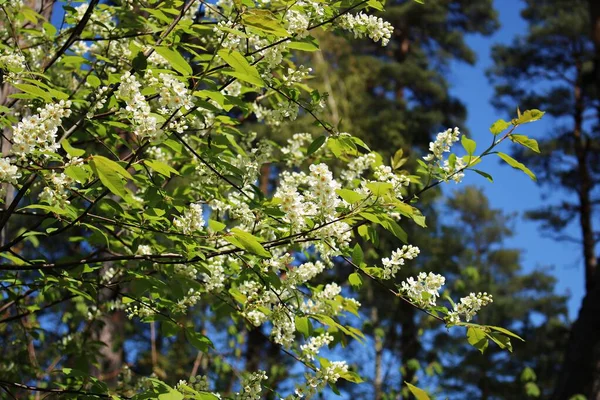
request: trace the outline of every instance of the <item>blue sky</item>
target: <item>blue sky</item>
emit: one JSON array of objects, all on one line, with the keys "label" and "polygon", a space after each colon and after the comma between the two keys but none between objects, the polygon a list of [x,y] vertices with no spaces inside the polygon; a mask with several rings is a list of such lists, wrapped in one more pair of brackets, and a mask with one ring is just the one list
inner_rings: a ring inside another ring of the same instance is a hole
[{"label": "blue sky", "polygon": [[[506,246],[524,249],[523,265],[526,270],[545,267],[558,278],[557,292],[571,294],[568,305],[571,320],[575,318],[579,309],[583,292],[583,261],[580,248],[575,244],[558,242],[543,237],[536,223],[524,220],[521,216],[524,211],[556,200],[560,194],[543,199],[542,193],[548,194],[547,189],[541,188],[522,173],[498,162],[491,156],[481,164],[481,169],[491,174],[494,179],[494,184],[475,174],[468,174],[463,183],[481,186],[489,198],[492,207],[502,209],[509,213],[516,212],[520,214],[515,223],[515,236],[506,241]],[[491,37],[471,36],[467,41],[478,55],[478,63],[474,66],[454,64],[451,71],[452,93],[464,102],[468,111],[467,126],[472,136],[478,143],[487,146],[491,139],[488,127],[497,119],[511,117],[500,113],[491,106],[490,100],[493,96],[493,89],[485,75],[485,70],[491,65],[490,52],[492,45],[496,43],[510,43],[515,36],[526,32],[527,28],[526,24],[520,17],[522,2],[518,0],[495,0],[494,4],[499,13],[501,28]],[[519,133],[534,137],[540,137],[549,131],[553,124],[552,119],[546,117],[542,121],[519,129]],[[569,227],[571,235],[578,237],[577,224]],[[448,192],[455,189],[454,183],[445,185],[444,189]],[[507,150],[511,147],[507,145],[503,148]]]}]

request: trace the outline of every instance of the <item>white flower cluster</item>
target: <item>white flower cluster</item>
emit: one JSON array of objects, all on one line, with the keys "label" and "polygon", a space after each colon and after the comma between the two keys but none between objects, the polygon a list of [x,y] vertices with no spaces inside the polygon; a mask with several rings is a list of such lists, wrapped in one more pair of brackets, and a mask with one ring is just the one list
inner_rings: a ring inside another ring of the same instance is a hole
[{"label": "white flower cluster", "polygon": [[279,126],[284,119],[288,119],[294,121],[297,117],[299,110],[299,106],[291,101],[286,103],[278,103],[276,107],[272,109],[265,108],[259,104],[255,103],[252,104],[252,111],[255,113],[256,117],[259,121],[264,121],[268,125],[275,126]]},{"label": "white flower cluster", "polygon": [[192,97],[184,83],[171,74],[160,73],[158,78],[153,76],[152,70],[147,70],[145,78],[147,79],[149,85],[157,88],[159,92],[159,97],[158,101],[161,107],[158,111],[162,114],[170,114],[182,108],[188,110],[193,107]]},{"label": "white flower cluster", "polygon": [[14,73],[19,72],[24,70],[26,66],[26,61],[24,57],[20,52],[14,51],[0,51],[0,69],[4,69]]},{"label": "white flower cluster", "polygon": [[10,183],[14,185],[21,176],[17,166],[12,164],[11,163],[9,158],[0,158],[0,182],[5,182]]},{"label": "white flower cluster", "polygon": [[191,235],[203,229],[205,225],[205,222],[203,218],[203,208],[201,204],[190,204],[189,208],[185,210],[183,216],[177,216],[174,220],[173,225],[184,234]]},{"label": "white flower cluster", "polygon": [[293,166],[297,166],[301,164],[305,157],[305,155],[301,148],[308,146],[312,140],[312,135],[309,133],[295,133],[288,141],[287,146],[281,147],[281,153],[287,157],[286,163],[289,167]]},{"label": "white flower cluster", "polygon": [[339,27],[352,33],[353,33],[356,38],[362,38],[367,36],[376,42],[381,41],[382,45],[386,46],[390,39],[394,29],[391,24],[375,16],[365,14],[361,12],[355,15],[351,14],[346,14],[340,17],[337,22]]},{"label": "white flower cluster", "polygon": [[226,277],[225,272],[224,264],[226,259],[225,257],[213,257],[205,267],[209,270],[209,274],[203,273],[202,277],[205,283],[205,290],[208,292],[219,291],[223,289]]},{"label": "white flower cluster", "polygon": [[452,324],[456,324],[460,322],[461,314],[468,323],[481,308],[493,302],[492,295],[489,295],[485,292],[476,294],[471,292],[469,296],[461,298],[459,303],[454,306],[454,310],[448,313],[448,322]]},{"label": "white flower cluster", "polygon": [[376,159],[375,153],[368,153],[354,159],[348,163],[345,169],[341,173],[341,177],[345,182],[349,183],[356,179],[360,177],[363,172],[370,168],[375,163]]},{"label": "white flower cluster", "polygon": [[48,104],[42,109],[38,109],[38,114],[33,115],[25,118],[14,128],[12,137],[13,145],[11,149],[12,153],[23,158],[32,155],[34,151],[47,152],[54,152],[61,146],[56,141],[58,129],[63,118],[68,117],[71,113],[71,102],[62,100],[54,104]]},{"label": "white flower cluster", "polygon": [[286,397],[285,400],[308,398],[307,399],[313,398],[318,393],[322,391],[328,383],[334,384],[338,381],[340,377],[348,372],[348,364],[344,361],[332,361],[327,367],[318,369],[313,377],[307,374],[306,375],[306,385],[302,386],[297,386],[295,392],[295,397],[291,396]]},{"label": "white flower cluster", "polygon": [[304,37],[308,34],[309,22],[310,24],[309,18],[304,12],[296,9],[290,9],[286,14],[284,19],[287,24],[287,29],[289,33],[295,35],[300,38]]},{"label": "white flower cluster", "polygon": [[298,267],[292,268],[287,277],[285,283],[287,287],[294,288],[307,282],[315,277],[325,270],[325,265],[320,261],[313,262],[315,263],[310,262],[304,263]]},{"label": "white flower cluster", "polygon": [[53,172],[50,176],[49,182],[51,186],[45,186],[39,196],[40,200],[45,202],[52,206],[59,207],[63,207],[70,203],[68,199],[69,195],[68,189],[73,182],[72,178],[63,173],[58,174]]},{"label": "white flower cluster", "polygon": [[150,255],[152,254],[152,250],[151,246],[147,245],[139,245],[136,254],[141,255]]},{"label": "white flower cluster", "polygon": [[430,154],[422,158],[426,161],[431,161],[442,160],[444,156],[443,154],[450,151],[452,145],[459,140],[460,136],[460,132],[458,126],[453,129],[450,128],[445,131],[438,133],[434,142],[430,142],[429,147]]},{"label": "white flower cluster", "polygon": [[274,342],[279,344],[287,348],[291,348],[295,341],[295,334],[296,328],[294,316],[284,304],[278,303],[272,308],[272,312],[270,316],[270,321],[273,325],[271,333]]},{"label": "white flower cluster", "polygon": [[388,183],[392,185],[395,194],[398,199],[402,199],[402,187],[407,187],[410,183],[410,178],[404,174],[400,175],[394,173],[391,167],[383,165],[381,165],[375,169],[374,174],[375,178],[379,181]]},{"label": "white flower cluster", "polygon": [[404,265],[405,260],[411,260],[415,258],[419,255],[420,251],[418,247],[410,245],[404,245],[403,247],[396,250],[392,252],[391,258],[382,258],[382,263],[384,268],[383,273],[383,279],[389,279],[395,276],[400,267]]},{"label": "white flower cluster", "polygon": [[194,265],[190,264],[175,264],[174,269],[174,270],[176,274],[184,276],[191,279],[195,279],[198,272]]},{"label": "white flower cluster", "polygon": [[409,297],[414,303],[420,307],[435,306],[436,304],[436,298],[439,297],[439,290],[445,283],[445,278],[438,274],[421,272],[415,281],[413,277],[410,277],[400,285],[402,293]]},{"label": "white flower cluster", "polygon": [[312,72],[312,68],[308,68],[303,65],[299,65],[296,69],[288,68],[287,75],[283,75],[282,81],[283,85],[288,86],[292,86],[293,84],[302,82]]},{"label": "white flower cluster", "polygon": [[314,294],[312,298],[309,299],[301,305],[301,310],[306,313],[313,314],[324,313],[330,315],[337,315],[341,310],[342,306],[338,304],[336,309],[332,309],[331,301],[335,299],[336,296],[340,295],[341,291],[341,287],[337,283],[333,282],[326,285],[323,290]]},{"label": "white flower cluster", "polygon": [[95,100],[91,106],[90,109],[86,115],[88,118],[92,118],[94,116],[94,112],[102,109],[105,105],[107,101],[107,97],[103,95],[108,92],[109,88],[108,86],[101,86],[95,90]]},{"label": "white flower cluster", "polygon": [[184,313],[188,307],[192,307],[200,300],[201,296],[201,292],[190,287],[187,294],[183,298],[179,299],[175,307],[176,310],[182,313]]},{"label": "white flower cluster", "polygon": [[262,381],[269,379],[264,371],[259,371],[243,377],[241,384],[242,388],[242,392],[236,393],[234,398],[237,400],[259,400],[263,397],[261,396],[262,388]]},{"label": "white flower cluster", "polygon": [[125,312],[128,318],[132,319],[135,317],[143,318],[155,315],[155,311],[148,306],[144,304],[133,304],[125,307]]},{"label": "white flower cluster", "polygon": [[309,167],[310,173],[308,183],[311,189],[311,197],[313,197],[319,214],[326,217],[331,217],[335,216],[335,209],[340,203],[340,199],[335,191],[341,188],[341,186],[333,177],[331,172],[326,164],[320,163],[322,164],[314,164]]},{"label": "white flower cluster", "polygon": [[160,128],[156,117],[152,115],[150,106],[140,91],[141,84],[131,72],[127,72],[121,76],[119,88],[116,93],[116,97],[126,102],[126,111],[129,115],[134,127],[134,134],[142,139],[156,140],[160,134]]},{"label": "white flower cluster", "polygon": [[449,177],[457,183],[461,182],[465,175],[463,170],[467,165],[461,157],[456,157],[455,162],[453,167],[448,160],[444,160],[443,166],[442,168],[445,172],[447,177]]},{"label": "white flower cluster", "polygon": [[324,333],[315,337],[311,337],[307,343],[300,346],[302,354],[302,359],[309,362],[314,360],[316,356],[319,352],[321,348],[329,345],[334,339],[329,333]]}]

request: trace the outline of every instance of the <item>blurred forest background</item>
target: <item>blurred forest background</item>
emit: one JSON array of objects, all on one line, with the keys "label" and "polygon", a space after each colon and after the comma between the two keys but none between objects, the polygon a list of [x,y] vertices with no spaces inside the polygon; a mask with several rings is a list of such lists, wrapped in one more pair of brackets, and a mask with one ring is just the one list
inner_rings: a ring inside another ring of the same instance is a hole
[{"label": "blurred forest background", "polygon": [[[543,154],[519,154],[539,177],[537,185],[506,166],[490,165],[495,184],[475,174],[466,178],[466,185],[447,184],[435,191],[427,191],[426,203],[429,229],[409,233],[423,252],[416,262],[399,271],[398,282],[423,270],[441,272],[448,278],[447,285],[458,297],[485,290],[494,295],[494,305],[479,312],[479,323],[506,327],[527,340],[515,343],[511,356],[491,345],[483,355],[401,302],[378,294],[379,288],[366,281],[361,290],[362,315],[354,323],[361,324],[368,338],[365,344],[351,343],[344,355],[368,381],[359,385],[340,386],[343,398],[386,400],[410,398],[402,382],[413,382],[445,399],[570,399],[581,393],[589,399],[600,399],[600,275],[597,265],[600,158],[600,98],[600,4],[595,0],[426,0],[424,6],[412,0],[389,0],[381,16],[396,28],[387,48],[370,41],[353,41],[325,32],[318,37],[324,50],[314,52],[306,62],[314,66],[313,85],[329,93],[325,120],[360,137],[383,156],[390,157],[402,147],[407,165],[415,165],[436,133],[454,125],[484,144],[493,139],[488,130],[490,121],[514,116],[516,108],[537,108],[547,112],[544,122],[523,133],[538,139]],[[172,383],[203,373],[221,379],[220,386],[227,388],[228,365],[193,350],[183,337],[162,341],[160,329],[136,327],[136,336],[123,312],[117,310],[99,335],[107,344],[101,371],[115,371],[125,364],[135,365],[134,373],[154,373]],[[206,302],[195,307],[195,317],[224,341],[245,342],[245,351],[229,355],[250,369],[266,369],[271,387],[291,387],[295,375],[304,372],[284,365],[283,358],[260,329],[248,330],[225,324]],[[321,133],[308,116],[276,129],[249,122],[246,129],[282,142],[297,132]],[[366,260],[375,263],[399,244],[383,236],[378,247],[363,242]],[[26,356],[27,349],[3,348],[8,360]],[[268,191],[273,176],[265,168],[262,186]],[[329,273],[347,277],[343,262]],[[60,15],[52,15],[52,21],[60,21]]]}]

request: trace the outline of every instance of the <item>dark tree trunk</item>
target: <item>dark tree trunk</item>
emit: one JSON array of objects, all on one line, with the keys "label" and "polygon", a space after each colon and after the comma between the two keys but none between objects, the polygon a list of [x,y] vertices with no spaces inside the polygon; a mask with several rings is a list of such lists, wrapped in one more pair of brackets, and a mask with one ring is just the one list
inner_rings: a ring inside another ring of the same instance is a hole
[{"label": "dark tree trunk", "polygon": [[552,400],[567,400],[575,394],[584,394],[588,400],[600,400],[600,333],[600,276],[598,272],[592,221],[592,204],[590,196],[593,185],[589,169],[589,141],[582,132],[584,102],[581,86],[581,64],[577,63],[578,74],[574,90],[575,106],[573,139],[575,153],[577,158],[579,186],[578,190],[580,226],[581,229],[585,270],[585,285],[586,293],[577,319],[572,327],[560,376]]}]

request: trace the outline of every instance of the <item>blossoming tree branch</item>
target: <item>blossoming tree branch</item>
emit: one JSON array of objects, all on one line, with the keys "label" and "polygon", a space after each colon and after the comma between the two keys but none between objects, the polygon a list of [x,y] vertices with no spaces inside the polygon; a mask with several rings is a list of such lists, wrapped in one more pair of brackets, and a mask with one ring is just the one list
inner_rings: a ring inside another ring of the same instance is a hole
[{"label": "blossoming tree branch", "polygon": [[[439,133],[413,172],[401,169],[406,161],[400,149],[391,160],[385,160],[364,142],[323,119],[326,94],[310,88],[311,66],[297,64],[299,54],[320,49],[314,33],[319,29],[387,44],[395,28],[372,13],[383,10],[380,0],[310,1],[227,0],[155,1],[120,0],[105,4],[64,2],[62,23],[53,24],[20,0],[0,0],[0,74],[3,94],[0,115],[4,156],[0,160],[3,206],[1,214],[0,331],[29,354],[21,364],[0,361],[0,389],[14,397],[57,394],[66,398],[259,399],[267,395],[284,399],[310,398],[342,380],[358,383],[362,380],[343,359],[344,349],[323,356],[321,350],[364,337],[360,330],[345,321],[346,314],[359,314],[360,304],[352,296],[365,280],[374,280],[386,295],[400,298],[449,329],[465,329],[467,341],[483,352],[490,343],[511,350],[511,340],[521,339],[502,327],[476,325],[476,312],[492,303],[493,294],[473,293],[461,299],[439,298],[445,277],[426,271],[397,284],[394,279],[398,271],[420,255],[403,228],[413,223],[426,229],[426,219],[419,210],[419,196],[442,182],[460,182],[468,170],[492,180],[480,167],[483,158],[498,157],[535,178],[524,165],[498,150],[507,140],[537,150],[535,140],[513,133],[517,126],[540,119],[544,113],[534,110],[519,112],[512,121],[499,120],[491,126],[490,144],[482,150],[455,127]],[[92,334],[109,314],[122,309],[138,329],[159,326],[164,337],[181,335],[202,354],[217,356],[226,351],[190,312],[200,301],[207,301],[222,320],[261,329],[303,373],[286,393],[273,392],[266,372],[230,363],[238,383],[225,391],[209,376],[197,376],[170,387],[158,376],[133,376],[124,366],[119,385],[110,385],[93,372],[100,349]],[[251,119],[273,128],[300,115],[311,115],[322,134],[297,133],[283,146],[249,133],[243,126]],[[378,226],[405,244],[390,254],[382,254],[379,265],[366,265],[357,237],[376,243]],[[341,287],[346,278],[324,284],[314,284],[316,278],[332,267],[335,259],[353,267],[349,287]],[[277,187],[267,193],[257,184],[264,173],[277,174]],[[43,326],[50,323],[64,326],[60,338],[44,334]],[[55,359],[35,361],[35,350],[54,348]],[[428,399],[426,392],[409,384],[416,398]],[[47,310],[54,310],[55,321],[40,321]],[[302,252],[313,255],[312,261],[298,261]],[[80,358],[90,361],[87,370],[77,366]]]}]

